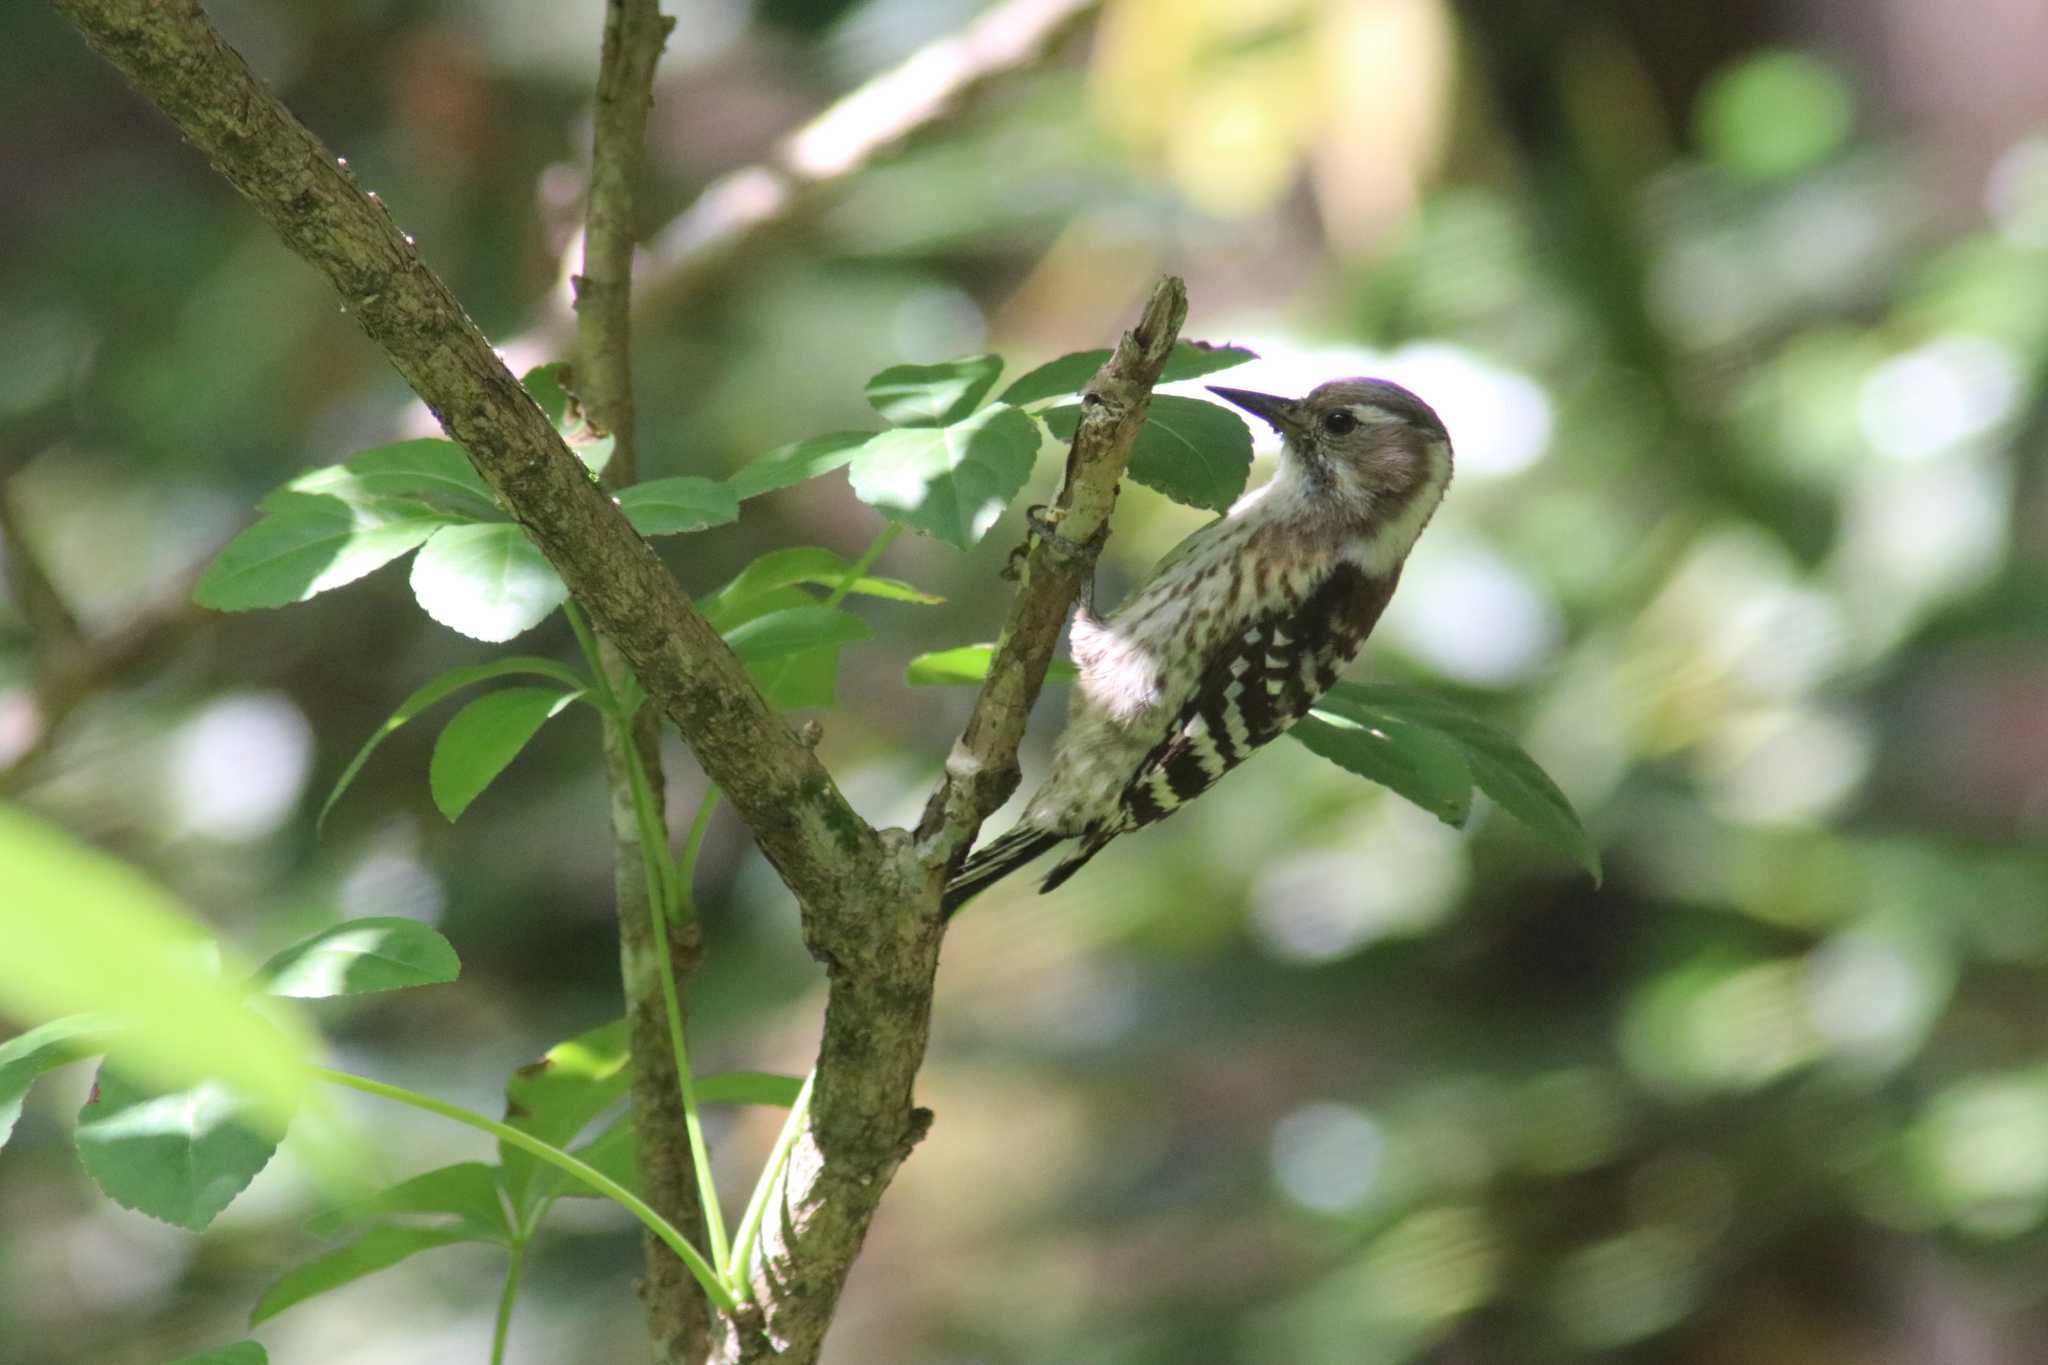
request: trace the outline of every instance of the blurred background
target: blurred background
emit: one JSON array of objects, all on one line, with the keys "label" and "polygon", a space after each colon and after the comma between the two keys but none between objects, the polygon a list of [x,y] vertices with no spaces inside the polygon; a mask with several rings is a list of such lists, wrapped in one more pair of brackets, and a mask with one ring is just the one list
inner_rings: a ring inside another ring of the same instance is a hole
[{"label": "blurred background", "polygon": [[[1713,1362],[1717,1365],[1995,1365],[2048,1358],[2048,9],[2031,0],[1104,0],[677,0],[653,115],[638,323],[643,475],[723,474],[788,439],[873,422],[860,383],[882,365],[996,349],[1022,367],[1112,340],[1162,270],[1188,277],[1192,335],[1262,352],[1226,383],[1289,392],[1360,371],[1402,379],[1441,410],[1458,445],[1459,477],[1354,677],[1424,685],[1518,734],[1589,820],[1608,864],[1601,888],[1501,816],[1458,831],[1288,744],[1044,901],[1020,881],[980,900],[950,934],[922,1099],[939,1117],[887,1199],[826,1354],[834,1362]],[[425,619],[396,568],[292,610],[219,617],[184,605],[194,575],[272,486],[427,421],[324,285],[45,8],[20,6],[0,50],[0,647],[0,790],[148,869],[255,957],[343,916],[403,913],[435,922],[463,955],[460,984],[324,1008],[338,1063],[495,1112],[506,1071],[619,1011],[603,788],[589,719],[555,725],[458,826],[435,813],[424,779],[433,723],[388,743],[317,839],[311,815],[354,747],[421,681],[494,652]],[[255,67],[382,199],[518,367],[562,357],[602,7],[593,0],[224,0],[208,7]],[[201,1238],[116,1209],[86,1181],[67,1142],[88,1067],[40,1086],[0,1166],[0,1361],[145,1365],[235,1338],[262,1287],[318,1248],[303,1168],[282,1158]],[[906,658],[994,634],[1015,512],[970,556],[905,536],[881,566],[949,598],[941,608],[855,601],[879,637],[849,652],[821,752],[870,819],[913,819],[970,695],[902,685]],[[805,1071],[823,997],[786,894],[730,816],[716,817],[700,874],[710,959],[691,990],[700,1065]],[[292,1310],[255,1332],[280,1363],[482,1361],[502,1261],[458,1246]],[[530,1262],[513,1360],[640,1360],[636,1231],[617,1210],[572,1200]],[[854,555],[880,527],[837,476],[750,503],[740,524],[662,543],[681,580],[703,593],[765,548],[814,543]],[[1098,588],[1111,603],[1201,515],[1127,487]],[[390,1107],[370,1111],[392,1177],[485,1152],[466,1130]],[[778,1116],[722,1116],[719,1172],[736,1210]],[[704,781],[671,738],[671,823],[687,827]],[[1049,695],[1025,756],[1029,786],[1059,717]],[[517,648],[571,655],[559,615]]]}]

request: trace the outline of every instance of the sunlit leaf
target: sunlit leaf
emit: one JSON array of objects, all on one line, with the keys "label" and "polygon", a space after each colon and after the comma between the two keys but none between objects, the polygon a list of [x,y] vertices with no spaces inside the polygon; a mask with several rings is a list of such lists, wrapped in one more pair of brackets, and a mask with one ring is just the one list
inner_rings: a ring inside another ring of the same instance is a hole
[{"label": "sunlit leaf", "polygon": [[1383,716],[1367,721],[1328,712],[1313,712],[1290,729],[1289,734],[1313,752],[1408,799],[1453,827],[1462,827],[1470,813],[1473,779],[1457,745],[1428,728]]},{"label": "sunlit leaf", "polygon": [[0,807],[0,1012],[28,1023],[94,1013],[119,1038],[123,1071],[145,1082],[169,1088],[217,1078],[258,1106],[270,1126],[280,1129],[297,1107],[306,1081],[306,1032],[280,1004],[267,1022],[255,1020],[243,1006],[243,989],[197,962],[190,946],[204,935],[203,926],[137,872],[16,808]]},{"label": "sunlit leaf", "polygon": [[508,522],[447,526],[432,535],[414,561],[410,584],[421,607],[434,619],[466,636],[490,642],[504,642],[541,622],[568,598],[567,589],[543,555],[519,527]]},{"label": "sunlit leaf", "polygon": [[185,1090],[163,1093],[142,1089],[115,1070],[102,1066],[91,1098],[81,1111],[73,1138],[82,1164],[99,1188],[118,1204],[190,1230],[203,1230],[270,1160],[277,1140],[248,1126],[245,1107],[223,1084],[209,1080]]},{"label": "sunlit leaf", "polygon": [[776,448],[738,470],[726,480],[726,487],[742,500],[795,485],[846,466],[874,433],[865,431],[846,431],[817,436]]},{"label": "sunlit leaf", "polygon": [[466,1226],[430,1227],[387,1225],[373,1228],[356,1241],[291,1270],[261,1296],[250,1316],[252,1327],[301,1302],[398,1263],[422,1251],[477,1239]]},{"label": "sunlit leaf", "polygon": [[492,692],[467,704],[453,717],[437,739],[429,767],[430,788],[436,805],[449,820],[455,820],[523,750],[544,723],[584,695],[579,691],[564,691],[555,688],[513,687]]},{"label": "sunlit leaf", "polygon": [[457,444],[443,439],[425,438],[394,443],[360,452],[343,464],[316,469],[299,476],[258,504],[266,510],[294,493],[335,497],[354,504],[376,504],[402,500],[423,504],[456,520],[502,519],[489,488]]},{"label": "sunlit leaf", "polygon": [[[616,1020],[554,1046],[538,1061],[515,1070],[507,1085],[506,1123],[564,1149],[600,1113],[624,1096],[630,1083],[630,1057],[625,1019]],[[516,1147],[500,1141],[499,1150],[507,1192],[517,1209],[528,1209],[535,1194],[547,1186],[534,1183],[539,1173],[553,1169]]]},{"label": "sunlit leaf", "polygon": [[1338,684],[1317,708],[1350,718],[1398,719],[1433,730],[1456,743],[1478,787],[1539,837],[1580,864],[1598,881],[1601,875],[1599,854],[1566,796],[1513,739],[1431,694],[1402,687]]},{"label": "sunlit leaf", "polygon": [[340,1208],[321,1213],[306,1221],[307,1233],[320,1238],[332,1237],[351,1224],[392,1215],[453,1215],[478,1239],[504,1242],[511,1240],[500,1195],[498,1167],[486,1163],[470,1161],[435,1168],[390,1186]]},{"label": "sunlit leaf", "polygon": [[421,545],[438,531],[451,528],[449,518],[413,501],[355,505],[338,497],[286,491],[267,499],[261,519],[231,540],[201,578],[193,593],[196,603],[216,610],[235,611],[284,606],[352,582]]},{"label": "sunlit leaf", "polygon": [[1029,477],[1039,444],[1037,425],[1020,410],[997,403],[949,426],[901,428],[878,434],[859,451],[849,471],[854,491],[863,501],[910,526],[963,549],[971,547],[993,526]]},{"label": "sunlit leaf", "polygon": [[534,368],[521,381],[562,437],[569,448],[593,473],[602,473],[615,450],[615,440],[610,434],[600,432],[588,419],[588,415],[565,386],[572,367],[559,362]]},{"label": "sunlit leaf", "polygon": [[586,681],[574,671],[554,661],[539,656],[518,656],[447,670],[412,693],[358,750],[324,801],[316,821],[318,827],[379,745],[406,722],[459,689],[490,679],[512,675],[529,675],[553,678],[572,688],[582,688]]},{"label": "sunlit leaf", "polygon": [[460,963],[453,947],[433,928],[414,920],[397,917],[364,917],[334,925],[274,955],[254,976],[258,989],[272,995],[300,998],[317,998],[368,993],[451,982],[459,977]]},{"label": "sunlit leaf", "polygon": [[933,365],[898,365],[884,370],[868,380],[865,391],[870,405],[898,427],[936,427],[958,422],[974,411],[993,386],[1002,368],[1001,357],[990,354],[962,358]]},{"label": "sunlit leaf", "polygon": [[[917,656],[907,665],[906,682],[912,686],[935,686],[976,684],[985,679],[993,660],[994,646],[990,644],[974,644]],[[1068,660],[1054,659],[1050,663],[1046,679],[1049,684],[1069,682],[1078,677],[1078,669]]]},{"label": "sunlit leaf", "polygon": [[870,638],[873,632],[864,621],[842,610],[817,604],[770,613],[747,621],[725,634],[727,643],[744,663],[757,664],[822,646],[841,646]]},{"label": "sunlit leaf", "polygon": [[699,531],[735,521],[739,514],[739,498],[730,487],[717,481],[695,476],[677,476],[633,485],[618,492],[618,503],[635,529],[647,537]]},{"label": "sunlit leaf", "polygon": [[[1184,504],[1219,511],[1226,511],[1243,491],[1252,462],[1252,439],[1248,428],[1235,414],[1215,403],[1172,395],[1154,395],[1147,420],[1133,444],[1129,477]],[[1055,436],[1070,440],[1080,416],[1078,405],[1048,410],[1042,417]]]},{"label": "sunlit leaf", "polygon": [[45,1072],[105,1049],[111,1035],[103,1020],[86,1014],[53,1020],[0,1043],[0,1146],[4,1146],[20,1117],[25,1096],[35,1080]]}]

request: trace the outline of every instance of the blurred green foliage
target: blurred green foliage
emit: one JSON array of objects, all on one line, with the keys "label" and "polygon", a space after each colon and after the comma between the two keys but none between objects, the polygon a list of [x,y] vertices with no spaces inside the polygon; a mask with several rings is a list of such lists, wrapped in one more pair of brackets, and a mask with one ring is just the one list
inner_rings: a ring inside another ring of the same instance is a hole
[{"label": "blurred green foliage", "polygon": [[[1088,30],[816,197],[706,274],[652,248],[638,345],[645,476],[753,479],[739,520],[663,546],[699,597],[771,548],[823,546],[845,564],[882,526],[834,477],[792,486],[851,447],[806,441],[777,476],[754,461],[817,432],[874,426],[861,386],[875,370],[994,349],[1021,363],[1107,342],[1163,267],[1189,278],[1193,335],[1259,351],[1229,382],[1277,392],[1374,371],[1423,392],[1458,442],[1459,476],[1356,675],[1449,699],[1516,734],[1589,819],[1607,871],[1599,888],[1481,801],[1465,833],[1286,745],[1042,902],[1021,884],[981,900],[951,934],[922,1101],[939,1114],[869,1243],[827,1358],[849,1361],[1636,1361],[2023,1360],[2048,1351],[2048,1090],[2039,1004],[2048,981],[2048,133],[1993,95],[2039,45],[1907,2],[1898,28],[1789,0],[1702,20],[1666,6],[1112,0]],[[26,9],[0,47],[0,102],[22,135],[0,149],[0,251],[0,760],[7,794],[150,871],[253,961],[350,917],[432,921],[463,956],[460,984],[314,1006],[334,1046],[371,1069],[490,1108],[506,1071],[618,1014],[604,794],[586,726],[553,726],[452,826],[427,788],[431,735],[396,730],[316,839],[318,798],[401,699],[484,650],[420,615],[395,569],[282,614],[186,611],[190,583],[266,492],[308,470],[433,429],[317,282],[48,13]],[[598,27],[596,7],[438,2],[214,10],[256,66],[383,199],[522,369],[566,352],[556,280],[574,225]],[[86,1075],[41,1081],[0,1164],[0,1354],[29,1363],[159,1361],[243,1336],[242,1313],[283,1266],[314,1255],[311,1182],[281,1159],[199,1240],[108,1209],[67,1145]],[[972,5],[685,3],[652,120],[648,236],[835,96],[963,23]],[[993,635],[1015,512],[966,556],[906,535],[875,570],[946,600],[848,599],[875,638],[846,645],[822,754],[869,818],[911,820],[963,714],[963,692],[903,685],[908,660]],[[816,1035],[817,977],[774,876],[722,815],[697,866],[710,957],[691,994],[700,1067],[803,1072]],[[482,1358],[498,1264],[451,1249],[263,1324],[272,1360],[317,1360],[373,1316],[414,1324],[378,1360]],[[609,1211],[560,1224],[527,1268],[530,1359],[637,1359],[636,1232]],[[1127,488],[1096,591],[1106,605],[1200,518],[1143,486]],[[392,1180],[486,1155],[468,1134],[376,1110]],[[719,1118],[713,1141],[757,1165],[776,1116]],[[671,795],[686,821],[703,779],[674,753]],[[559,616],[519,648],[570,658]],[[94,651],[156,621],[141,658]]]}]

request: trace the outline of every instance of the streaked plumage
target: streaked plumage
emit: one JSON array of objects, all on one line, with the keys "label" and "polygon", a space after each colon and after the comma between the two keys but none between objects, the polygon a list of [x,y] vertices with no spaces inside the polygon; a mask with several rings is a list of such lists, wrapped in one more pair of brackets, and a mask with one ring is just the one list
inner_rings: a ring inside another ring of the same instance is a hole
[{"label": "streaked plumage", "polygon": [[1049,774],[1013,830],[973,853],[949,885],[944,901],[948,914],[978,891],[1066,839],[1080,844],[1046,876],[1041,890],[1056,888],[1117,836],[1167,817],[1298,720],[1335,681],[1372,629],[1395,589],[1406,556],[1440,502],[1453,471],[1450,441],[1434,411],[1408,390],[1374,378],[1326,383],[1300,401],[1223,388],[1211,390],[1273,424],[1285,440],[1276,476],[1173,550],[1118,610],[1100,621],[1082,612],[1072,626],[1072,651],[1080,672]]}]

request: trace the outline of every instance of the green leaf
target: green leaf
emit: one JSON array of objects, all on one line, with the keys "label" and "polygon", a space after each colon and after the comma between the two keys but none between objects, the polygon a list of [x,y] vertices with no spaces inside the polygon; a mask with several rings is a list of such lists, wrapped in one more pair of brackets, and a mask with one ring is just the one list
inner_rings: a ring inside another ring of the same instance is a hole
[{"label": "green leaf", "polygon": [[89,1015],[76,1015],[51,1021],[13,1037],[0,1046],[0,1147],[5,1145],[21,1115],[25,1097],[35,1080],[46,1072],[105,1049],[111,1034],[103,1020]]},{"label": "green leaf", "polygon": [[438,622],[473,638],[493,643],[507,641],[547,618],[569,595],[550,564],[519,527],[508,522],[448,526],[434,533],[415,559],[410,582],[419,605]]},{"label": "green leaf", "polygon": [[[818,547],[793,547],[761,555],[721,588],[701,601],[699,605],[713,625],[722,630],[760,612],[749,609],[759,600],[771,599],[782,590],[806,583],[836,591],[853,565],[832,551]],[[848,588],[851,594],[925,605],[940,604],[944,599],[897,580],[863,574]],[[778,606],[803,605],[779,599]]]},{"label": "green leaf", "polygon": [[0,1013],[29,1023],[91,1012],[119,1039],[124,1070],[165,1089],[217,1078],[258,1104],[269,1123],[282,1130],[305,1087],[309,1034],[296,1015],[280,1004],[268,1021],[255,1020],[243,1006],[243,989],[197,961],[191,944],[205,936],[203,926],[139,873],[18,809],[0,803]]},{"label": "green leaf", "polygon": [[83,1166],[102,1191],[120,1205],[194,1231],[202,1230],[263,1169],[276,1149],[276,1139],[247,1127],[245,1106],[221,1083],[208,1080],[186,1090],[164,1093],[144,1089],[103,1065],[91,1098],[81,1111],[73,1138]]},{"label": "green leaf", "polygon": [[[624,1096],[631,1079],[626,1020],[618,1019],[554,1046],[539,1061],[517,1069],[507,1083],[506,1123],[564,1149],[597,1115]],[[532,1200],[549,1187],[535,1178],[551,1168],[517,1147],[498,1143],[506,1190],[515,1207],[523,1212],[532,1207]]]},{"label": "green leaf", "polygon": [[740,498],[722,482],[694,476],[677,476],[633,485],[619,492],[618,503],[636,530],[647,537],[699,531],[738,520]]},{"label": "green leaf", "polygon": [[768,701],[779,709],[828,708],[836,705],[836,683],[843,649],[835,646],[803,650],[772,660],[749,665],[748,670]]},{"label": "green leaf", "polygon": [[251,1340],[245,1340],[236,1343],[180,1358],[170,1365],[268,1365],[268,1354],[261,1344]]},{"label": "green leaf", "polygon": [[538,656],[515,656],[483,664],[454,668],[434,678],[407,697],[353,757],[323,803],[316,821],[316,829],[323,826],[328,814],[379,745],[401,726],[453,692],[481,681],[509,675],[532,675],[553,678],[579,690],[587,684],[580,674],[554,661]]},{"label": "green leaf", "polygon": [[[1068,354],[1028,372],[1005,390],[999,401],[1016,406],[1079,392],[1113,353],[1105,349]],[[1246,348],[1185,341],[1178,343],[1170,355],[1159,382],[1163,384],[1191,379],[1232,367],[1258,357]]]},{"label": "green leaf", "polygon": [[250,1316],[252,1327],[297,1304],[399,1263],[422,1251],[478,1239],[462,1227],[424,1227],[389,1225],[374,1228],[356,1241],[293,1269],[262,1295]]},{"label": "green leaf", "polygon": [[756,665],[822,646],[842,646],[871,638],[872,632],[864,621],[842,610],[817,604],[774,612],[746,621],[725,634],[725,640],[744,663]]},{"label": "green leaf", "polygon": [[594,473],[602,473],[615,449],[615,438],[601,432],[588,420],[587,414],[565,385],[571,366],[557,361],[528,371],[522,382],[575,455]]},{"label": "green leaf", "polygon": [[[1146,424],[1140,430],[1133,447],[1129,470],[1131,478],[1184,504],[1225,512],[1243,491],[1252,460],[1251,432],[1239,418],[1218,404],[1172,395],[1153,395]],[[1080,407],[1067,405],[1042,414],[1048,428],[1061,439],[1070,439],[1078,422]]]},{"label": "green leaf", "polygon": [[1039,444],[1038,428],[1033,420],[1017,409],[997,403],[947,427],[904,427],[876,435],[860,450],[849,471],[855,495],[881,512],[960,548],[970,548],[990,529],[1019,491],[1032,470]]},{"label": "green leaf", "polygon": [[739,1071],[722,1073],[696,1078],[694,1082],[695,1095],[700,1102],[779,1107],[787,1108],[793,1105],[802,1087],[802,1078],[774,1073]]},{"label": "green leaf", "polygon": [[[637,1137],[631,1114],[626,1113],[617,1118],[589,1143],[571,1152],[578,1158],[637,1194],[640,1190],[637,1156]],[[599,1192],[553,1167],[547,1167],[541,1176],[541,1181],[556,1195],[603,1198]]]},{"label": "green leaf", "polygon": [[1160,383],[1180,382],[1204,376],[1237,366],[1258,358],[1257,354],[1246,348],[1230,345],[1217,345],[1195,341],[1182,341],[1176,345],[1162,371]]},{"label": "green leaf", "polygon": [[332,496],[283,491],[266,499],[263,517],[231,540],[201,578],[193,593],[196,603],[223,612],[277,607],[309,599],[319,593],[348,584],[412,550],[449,524],[449,519],[419,503],[401,501],[356,505]]},{"label": "green leaf", "polygon": [[[906,684],[913,686],[937,686],[975,684],[984,680],[993,662],[994,648],[993,644],[974,644],[917,656],[910,661],[906,671]],[[1056,659],[1050,662],[1046,682],[1069,683],[1078,677],[1078,669],[1070,661]]]},{"label": "green leaf", "polygon": [[582,696],[584,692],[535,687],[511,687],[492,692],[466,705],[453,717],[437,739],[430,763],[430,789],[438,809],[451,821],[458,819],[465,809],[506,768],[546,722]]},{"label": "green leaf", "polygon": [[1544,840],[1584,867],[1597,883],[1602,878],[1599,854],[1565,795],[1513,739],[1431,694],[1400,687],[1338,684],[1317,708],[1349,717],[1372,714],[1430,728],[1456,743],[1480,790]]},{"label": "green leaf", "polygon": [[974,412],[994,384],[1003,366],[999,355],[984,354],[931,365],[902,365],[890,367],[872,377],[864,388],[868,402],[890,422],[899,427],[941,427],[957,422]]},{"label": "green leaf", "polygon": [[776,448],[738,470],[726,479],[726,486],[741,500],[789,487],[838,469],[851,462],[859,450],[875,433],[865,431],[846,431],[817,436]]},{"label": "green leaf", "polygon": [[326,466],[299,476],[258,504],[265,509],[294,493],[335,497],[357,506],[402,501],[417,502],[457,520],[503,520],[492,493],[457,444],[443,439],[426,438],[396,443],[363,451],[341,465]]},{"label": "green leaf", "polygon": [[371,993],[455,981],[461,967],[454,949],[437,931],[417,921],[398,917],[364,917],[334,925],[274,955],[256,973],[257,988],[270,995],[300,998],[320,998]]},{"label": "green leaf", "polygon": [[1328,712],[1313,712],[1299,721],[1288,733],[1313,752],[1362,777],[1386,787],[1455,827],[1462,827],[1470,814],[1473,778],[1457,746],[1431,729],[1383,717],[1369,723]]},{"label": "green leaf", "polygon": [[326,1211],[307,1220],[306,1229],[311,1236],[329,1239],[353,1223],[396,1215],[453,1214],[476,1239],[509,1243],[511,1236],[500,1195],[499,1170],[495,1165],[472,1161],[434,1168],[337,1209]]}]

